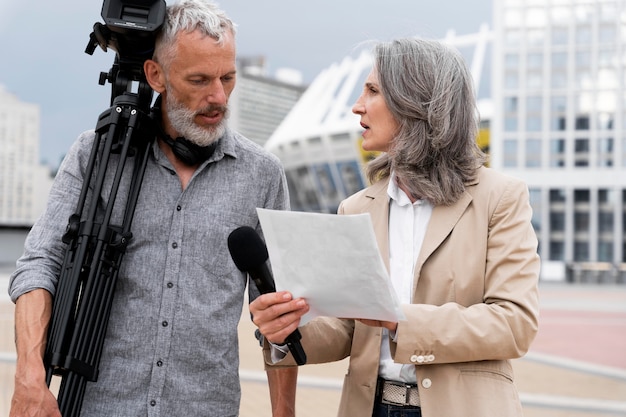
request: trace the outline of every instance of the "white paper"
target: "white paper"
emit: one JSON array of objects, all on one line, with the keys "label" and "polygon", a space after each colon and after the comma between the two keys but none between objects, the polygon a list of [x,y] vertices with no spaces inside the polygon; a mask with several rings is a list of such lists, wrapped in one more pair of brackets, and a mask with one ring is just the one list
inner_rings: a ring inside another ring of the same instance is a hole
[{"label": "white paper", "polygon": [[396,322],[405,319],[378,248],[369,214],[347,215],[338,215],[270,210],[258,208],[257,210],[267,247],[277,290],[288,290],[296,297],[304,297],[311,309],[301,320],[302,325],[318,316],[370,319]]}]

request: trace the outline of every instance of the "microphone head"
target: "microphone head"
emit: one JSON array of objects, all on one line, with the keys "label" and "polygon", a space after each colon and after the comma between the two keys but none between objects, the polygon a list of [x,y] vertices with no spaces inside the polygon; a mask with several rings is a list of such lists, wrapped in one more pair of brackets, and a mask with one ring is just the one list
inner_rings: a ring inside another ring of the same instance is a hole
[{"label": "microphone head", "polygon": [[228,237],[228,246],[232,259],[239,270],[246,272],[263,265],[268,260],[269,255],[265,244],[257,232],[251,227],[247,226],[243,226],[232,231]]}]

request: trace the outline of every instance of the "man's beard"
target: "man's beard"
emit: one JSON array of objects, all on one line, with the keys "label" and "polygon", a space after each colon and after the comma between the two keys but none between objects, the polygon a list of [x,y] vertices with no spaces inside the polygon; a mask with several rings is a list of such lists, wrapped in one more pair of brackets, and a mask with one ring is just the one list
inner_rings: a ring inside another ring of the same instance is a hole
[{"label": "man's beard", "polygon": [[[226,120],[229,114],[228,106],[213,105],[197,110],[192,110],[188,108],[171,94],[166,98],[166,111],[172,128],[181,136],[185,138],[190,142],[202,147],[206,147],[215,142],[225,133],[226,127]],[[199,114],[216,112],[214,111],[219,111],[225,114],[218,124],[208,127],[202,127],[194,122],[195,117]]]}]

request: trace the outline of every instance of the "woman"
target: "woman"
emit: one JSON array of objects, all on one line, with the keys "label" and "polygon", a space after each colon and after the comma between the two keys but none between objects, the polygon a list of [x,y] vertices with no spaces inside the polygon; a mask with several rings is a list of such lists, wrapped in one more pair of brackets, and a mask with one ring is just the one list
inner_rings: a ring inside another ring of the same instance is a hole
[{"label": "woman", "polygon": [[[378,44],[375,48],[374,66],[352,111],[361,117],[364,150],[384,152],[368,165],[368,175],[373,185],[346,199],[339,207],[339,214],[370,213],[379,247],[407,320],[396,323],[319,317],[299,328],[309,364],[351,358],[344,382],[339,416],[386,416],[401,410],[403,416],[448,417],[523,416],[509,360],[525,355],[537,331],[539,262],[536,236],[531,225],[531,212],[526,184],[482,166],[486,158],[476,145],[477,113],[471,76],[460,54],[439,42],[411,38]],[[305,299],[292,299],[288,292],[264,295],[250,305],[255,322],[267,340],[278,345],[299,325],[299,318],[309,310]],[[266,344],[266,360],[270,365],[280,360],[280,350]],[[293,365],[290,354],[275,366]]]}]

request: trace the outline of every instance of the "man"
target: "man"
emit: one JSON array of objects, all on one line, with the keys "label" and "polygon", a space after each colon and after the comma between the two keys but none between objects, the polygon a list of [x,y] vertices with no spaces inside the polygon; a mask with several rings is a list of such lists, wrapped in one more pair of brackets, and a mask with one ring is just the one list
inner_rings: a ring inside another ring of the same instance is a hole
[{"label": "man", "polygon": [[[287,185],[279,160],[226,126],[228,99],[236,84],[235,26],[217,6],[202,0],[183,0],[167,9],[166,20],[156,41],[154,57],[143,64],[147,81],[158,94],[164,133],[153,142],[132,225],[133,235],[121,265],[96,383],[87,383],[82,409],[83,416],[237,416],[240,397],[237,327],[242,307],[247,279],[233,264],[226,246],[229,232],[242,225],[260,228],[255,208],[288,209]],[[60,416],[56,400],[46,385],[43,357],[54,295],[65,248],[61,237],[78,199],[94,137],[93,131],[82,134],[64,159],[51,191],[47,208],[26,239],[25,250],[11,279],[9,291],[15,306],[17,364],[11,416]],[[122,179],[118,195],[127,194],[130,182],[128,176]],[[111,224],[119,224],[124,215],[114,212]],[[108,196],[100,195],[100,202],[105,203]]]}]

